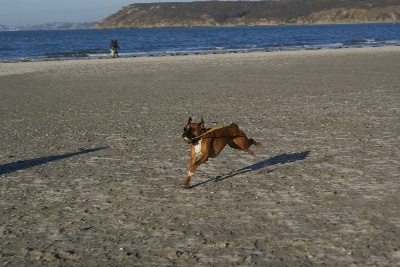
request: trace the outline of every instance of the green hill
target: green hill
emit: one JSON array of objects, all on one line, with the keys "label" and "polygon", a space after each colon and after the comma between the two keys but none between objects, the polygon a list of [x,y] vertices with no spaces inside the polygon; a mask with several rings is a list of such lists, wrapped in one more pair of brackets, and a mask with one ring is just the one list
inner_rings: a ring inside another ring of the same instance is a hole
[{"label": "green hill", "polygon": [[304,24],[351,23],[380,22],[400,22],[400,0],[270,0],[268,1],[214,1],[198,2],[133,4],[123,8],[96,24],[93,28],[145,28],[178,27],[223,26],[248,25]]}]

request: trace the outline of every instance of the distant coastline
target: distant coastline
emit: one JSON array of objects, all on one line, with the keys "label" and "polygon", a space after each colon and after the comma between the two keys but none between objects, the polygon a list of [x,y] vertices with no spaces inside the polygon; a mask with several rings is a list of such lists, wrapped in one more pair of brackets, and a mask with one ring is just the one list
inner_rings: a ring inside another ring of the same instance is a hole
[{"label": "distant coastline", "polygon": [[132,4],[107,17],[94,26],[95,29],[150,28],[172,28],[205,27],[248,26],[294,25],[335,24],[356,24],[363,23],[400,22],[400,2],[388,0],[379,0],[339,1],[333,0],[275,1],[216,1],[161,3],[142,3]]},{"label": "distant coastline", "polygon": [[[7,31],[11,32],[16,31],[30,31],[51,30],[83,30],[87,29],[88,30],[92,29],[96,30],[100,30],[103,28],[96,28],[97,22],[77,23],[63,23],[56,22],[52,23],[48,23],[37,25],[10,26],[0,25],[0,31]],[[369,22],[354,22],[348,23],[350,22],[322,23],[324,22],[318,23],[309,24],[291,23],[273,24],[265,25],[236,25],[214,26],[188,26],[176,27],[179,28],[183,28],[194,27],[192,28],[201,27],[224,27],[247,26],[266,26],[289,25],[323,25],[346,24],[387,24],[400,23],[400,21],[392,22],[381,22],[371,21]],[[117,29],[122,29],[120,28],[114,28]],[[165,28],[161,27],[159,28]],[[165,27],[166,28],[170,27]]]},{"label": "distant coastline", "polygon": [[66,30],[87,29],[91,29],[95,24],[96,26],[97,22],[83,22],[79,23],[63,22],[50,22],[52,23],[48,23],[37,25],[30,25],[16,26],[12,26],[0,25],[0,31],[17,31],[36,30]]},{"label": "distant coastline", "polygon": [[274,0],[266,0],[264,1],[218,1],[186,2],[138,3],[129,5],[112,14],[98,22],[82,22],[78,23],[68,22],[52,22],[39,25],[12,26],[0,25],[0,31],[50,30],[99,29],[126,29],[159,28],[184,28],[207,27],[254,26],[287,25],[306,25],[339,24],[391,23],[400,23],[400,2],[391,0],[370,0],[348,1],[327,0],[323,1],[317,0],[306,0],[302,1],[288,0],[284,1]]}]

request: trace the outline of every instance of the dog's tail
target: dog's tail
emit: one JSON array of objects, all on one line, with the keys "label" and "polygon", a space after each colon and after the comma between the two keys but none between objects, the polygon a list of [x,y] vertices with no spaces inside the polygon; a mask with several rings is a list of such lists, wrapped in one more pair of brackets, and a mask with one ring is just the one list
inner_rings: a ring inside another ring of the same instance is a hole
[{"label": "dog's tail", "polygon": [[254,145],[258,147],[260,147],[264,145],[262,143],[255,140],[251,138],[250,139],[250,140],[252,143]]}]

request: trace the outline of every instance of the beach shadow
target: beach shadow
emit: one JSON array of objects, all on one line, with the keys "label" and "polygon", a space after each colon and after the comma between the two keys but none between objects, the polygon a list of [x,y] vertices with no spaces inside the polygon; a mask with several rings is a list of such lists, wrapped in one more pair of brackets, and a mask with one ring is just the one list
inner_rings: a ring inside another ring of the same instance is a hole
[{"label": "beach shadow", "polygon": [[102,150],[107,148],[109,147],[102,147],[98,148],[95,148],[82,150],[78,152],[76,152],[65,154],[45,157],[25,160],[6,164],[0,165],[0,175],[11,173],[16,171],[25,169],[55,161],[75,156],[94,152]]},{"label": "beach shadow", "polygon": [[[310,152],[311,151],[305,151],[289,154],[283,154],[276,156],[270,158],[245,167],[232,172],[225,176],[218,176],[215,178],[210,179],[203,182],[198,183],[188,187],[189,189],[212,182],[220,182],[226,179],[242,174],[262,169],[271,166],[278,164],[283,164],[302,160],[306,159]],[[271,170],[267,172],[272,172]]]}]

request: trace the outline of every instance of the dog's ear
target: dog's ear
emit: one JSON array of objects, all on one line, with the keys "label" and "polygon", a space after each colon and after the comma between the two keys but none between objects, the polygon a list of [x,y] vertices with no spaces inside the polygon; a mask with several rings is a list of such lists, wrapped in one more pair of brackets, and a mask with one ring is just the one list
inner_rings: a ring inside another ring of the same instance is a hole
[{"label": "dog's ear", "polygon": [[190,117],[189,116],[188,123],[191,123],[192,122],[192,118]]},{"label": "dog's ear", "polygon": [[199,127],[204,128],[204,121],[202,117],[201,120],[201,121],[198,125]]}]

